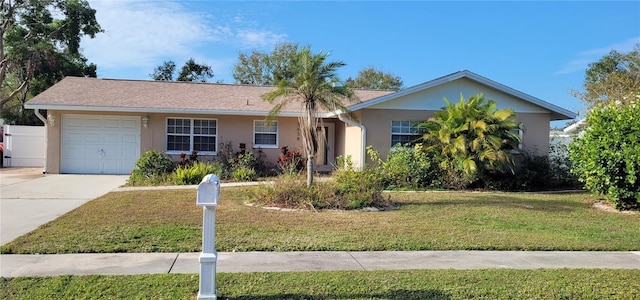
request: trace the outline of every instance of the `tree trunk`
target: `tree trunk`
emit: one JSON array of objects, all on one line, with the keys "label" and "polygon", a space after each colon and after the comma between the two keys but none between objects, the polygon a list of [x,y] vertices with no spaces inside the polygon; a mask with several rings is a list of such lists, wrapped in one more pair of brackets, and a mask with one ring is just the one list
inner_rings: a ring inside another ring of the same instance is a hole
[{"label": "tree trunk", "polygon": [[310,188],[313,184],[313,168],[314,164],[313,163],[314,157],[313,155],[309,155],[307,158],[307,187]]}]

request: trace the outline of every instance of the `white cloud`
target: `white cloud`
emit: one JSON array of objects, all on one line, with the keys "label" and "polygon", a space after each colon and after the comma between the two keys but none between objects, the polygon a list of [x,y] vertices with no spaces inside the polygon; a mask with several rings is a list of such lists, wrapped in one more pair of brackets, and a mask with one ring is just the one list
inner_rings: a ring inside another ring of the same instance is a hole
[{"label": "white cloud", "polygon": [[587,50],[582,52],[578,54],[576,58],[570,61],[561,69],[555,72],[556,75],[564,74],[568,74],[579,71],[583,71],[587,68],[589,63],[596,62],[603,56],[607,54],[612,50],[615,50],[619,52],[628,52],[632,50],[636,44],[640,43],[640,37],[635,37],[619,43],[618,43],[605,47],[594,49]]},{"label": "white cloud", "polygon": [[245,48],[262,48],[266,47],[271,46],[279,42],[286,40],[286,34],[278,34],[268,31],[261,30],[257,31],[251,30],[238,30],[237,35],[237,40],[239,44]]},{"label": "white cloud", "polygon": [[[90,62],[97,64],[101,74],[117,73],[118,70],[129,69],[139,69],[148,72],[165,60],[173,60],[178,63],[191,57],[202,57],[204,62],[215,61],[228,63],[229,57],[211,57],[213,50],[234,48],[236,51],[248,48],[262,48],[284,40],[286,35],[264,30],[254,30],[232,17],[229,24],[215,24],[228,16],[212,16],[203,11],[191,11],[178,1],[110,0],[89,0],[91,7],[96,9],[96,17],[105,32],[99,34],[93,39],[85,37],[82,42],[83,52]],[[206,48],[211,50],[206,53],[201,52]]]}]

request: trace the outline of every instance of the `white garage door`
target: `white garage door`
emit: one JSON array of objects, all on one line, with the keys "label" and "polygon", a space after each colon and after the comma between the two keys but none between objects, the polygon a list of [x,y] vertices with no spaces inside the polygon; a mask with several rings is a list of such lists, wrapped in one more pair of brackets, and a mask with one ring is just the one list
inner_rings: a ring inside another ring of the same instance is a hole
[{"label": "white garage door", "polygon": [[140,154],[140,117],[122,116],[98,116],[76,115],[62,115],[61,169],[61,173],[100,174],[129,174]]}]

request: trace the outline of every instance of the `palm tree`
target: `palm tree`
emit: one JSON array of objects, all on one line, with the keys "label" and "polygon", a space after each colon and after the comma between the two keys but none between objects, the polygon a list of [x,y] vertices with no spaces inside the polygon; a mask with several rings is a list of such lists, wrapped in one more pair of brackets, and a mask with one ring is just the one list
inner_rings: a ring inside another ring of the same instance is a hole
[{"label": "palm tree", "polygon": [[301,115],[299,119],[299,123],[304,150],[307,160],[307,187],[313,186],[314,158],[318,150],[317,129],[319,122],[318,114],[320,110],[348,112],[342,100],[354,100],[355,96],[351,89],[342,85],[336,74],[336,70],[346,64],[340,61],[326,62],[329,53],[320,52],[316,54],[312,54],[310,47],[302,47],[293,57],[291,61],[292,78],[280,80],[272,92],[263,95],[263,99],[275,105],[269,112],[269,118],[276,117],[289,102],[299,102],[301,109]]},{"label": "palm tree", "polygon": [[464,178],[471,182],[476,179],[479,173],[501,171],[508,167],[513,172],[513,159],[510,150],[517,149],[520,139],[519,134],[514,131],[520,128],[512,109],[497,109],[497,103],[490,99],[486,100],[482,94],[473,95],[467,102],[461,94],[460,102],[453,104],[445,98],[446,107],[436,113],[424,123],[426,131],[423,137],[425,150],[436,149],[442,154],[444,159],[441,166],[446,170],[461,171]]}]

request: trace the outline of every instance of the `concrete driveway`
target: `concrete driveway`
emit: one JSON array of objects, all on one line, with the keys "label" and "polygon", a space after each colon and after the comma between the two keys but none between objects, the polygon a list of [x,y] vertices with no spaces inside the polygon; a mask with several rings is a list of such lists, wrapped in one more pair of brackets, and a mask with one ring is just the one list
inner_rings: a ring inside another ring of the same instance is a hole
[{"label": "concrete driveway", "polygon": [[83,204],[125,184],[128,177],[127,175],[97,175],[43,174],[41,168],[26,169],[22,168],[2,168],[0,172],[0,245],[3,245],[76,208]]}]

